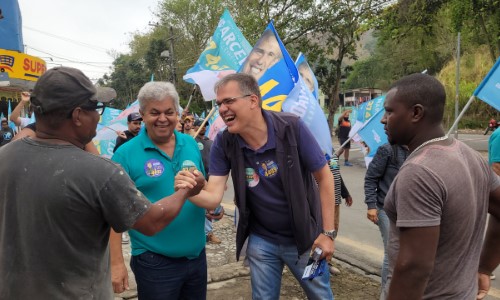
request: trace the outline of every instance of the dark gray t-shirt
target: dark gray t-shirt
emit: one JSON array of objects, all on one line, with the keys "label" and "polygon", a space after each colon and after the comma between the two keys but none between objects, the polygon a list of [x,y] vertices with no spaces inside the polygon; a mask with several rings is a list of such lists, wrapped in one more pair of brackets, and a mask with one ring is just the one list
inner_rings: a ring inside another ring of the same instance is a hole
[{"label": "dark gray t-shirt", "polygon": [[434,268],[430,276],[423,299],[475,299],[477,291],[477,272],[488,207],[489,193],[500,186],[499,178],[490,168],[487,163],[478,153],[459,141],[455,140],[448,146],[432,144],[409,156],[401,168],[386,197],[384,207],[391,222],[388,251],[390,274],[394,268],[398,256],[400,227],[425,227],[440,226],[440,232]]},{"label": "dark gray t-shirt", "polygon": [[110,227],[119,232],[127,230],[149,209],[150,203],[137,189],[123,169],[109,160],[88,153],[74,146],[51,145],[26,138],[10,143],[0,149],[0,214],[0,299],[113,299],[113,295],[110,278],[108,242]]}]

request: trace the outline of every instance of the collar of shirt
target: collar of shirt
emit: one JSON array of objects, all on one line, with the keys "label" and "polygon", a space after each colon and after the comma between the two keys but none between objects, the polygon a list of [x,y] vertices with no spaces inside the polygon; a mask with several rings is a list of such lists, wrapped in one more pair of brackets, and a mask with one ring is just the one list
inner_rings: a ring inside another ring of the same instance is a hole
[{"label": "collar of shirt", "polygon": [[256,150],[251,149],[249,146],[240,135],[236,135],[239,143],[240,148],[247,148],[258,153],[262,153],[266,151],[267,150],[276,148],[276,139],[275,135],[273,122],[270,116],[269,117],[269,113],[262,109],[262,113],[265,121],[267,125],[267,136],[268,134],[267,142],[260,148]]}]

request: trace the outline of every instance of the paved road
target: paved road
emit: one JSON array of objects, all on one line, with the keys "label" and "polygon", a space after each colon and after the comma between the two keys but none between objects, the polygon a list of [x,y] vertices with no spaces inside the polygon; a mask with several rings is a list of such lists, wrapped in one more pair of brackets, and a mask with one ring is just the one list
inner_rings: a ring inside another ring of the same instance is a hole
[{"label": "paved road", "polygon": [[[353,206],[349,208],[343,205],[341,211],[339,237],[336,244],[338,257],[343,260],[347,260],[358,264],[369,273],[378,273],[383,256],[383,249],[382,240],[377,226],[368,221],[366,217],[366,206],[364,202],[363,180],[366,171],[362,155],[359,151],[352,151],[350,160],[355,163],[355,167],[342,167],[341,172],[344,180],[354,200]],[[459,139],[463,141],[474,149],[480,152],[487,159],[488,141],[489,136],[474,134],[460,134]],[[493,290],[490,293],[490,299],[500,299],[500,270],[496,270],[495,274],[499,279],[492,281]],[[339,145],[333,145],[337,148]]]},{"label": "paved road", "polygon": [[[363,181],[366,170],[362,154],[359,150],[352,149],[350,160],[356,165],[353,167],[342,167],[341,172],[344,180],[354,200],[352,207],[341,206],[340,228],[338,237],[336,243],[336,257],[339,259],[355,265],[363,269],[369,274],[379,274],[380,265],[383,257],[383,246],[378,227],[366,219],[366,206],[364,203]],[[474,149],[482,153],[485,158],[487,157],[488,144],[487,143],[489,136],[477,134],[460,134],[459,139],[463,141]],[[232,187],[232,182],[230,182],[226,191],[223,202],[227,212],[232,215],[234,208],[232,201],[234,194]],[[490,299],[500,299],[500,269],[494,273],[499,278],[493,282],[493,289],[490,293]],[[334,144],[335,150],[339,147],[338,143],[335,140]]]}]

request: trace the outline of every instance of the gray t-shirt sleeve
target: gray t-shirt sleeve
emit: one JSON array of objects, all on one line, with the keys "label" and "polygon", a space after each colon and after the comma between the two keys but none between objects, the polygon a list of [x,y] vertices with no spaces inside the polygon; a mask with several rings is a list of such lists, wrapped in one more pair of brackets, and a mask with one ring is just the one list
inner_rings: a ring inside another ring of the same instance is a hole
[{"label": "gray t-shirt sleeve", "polygon": [[126,172],[120,167],[116,172],[111,175],[100,191],[99,196],[100,206],[105,219],[116,232],[122,232],[131,228],[139,218],[140,218],[149,210],[151,203],[136,187]]},{"label": "gray t-shirt sleeve", "polygon": [[397,218],[396,227],[424,227],[439,226],[441,222],[441,218],[443,210],[447,197],[447,192],[443,182],[434,172],[420,165],[411,163],[401,169],[396,179],[394,191],[395,193],[395,206],[397,213]]}]

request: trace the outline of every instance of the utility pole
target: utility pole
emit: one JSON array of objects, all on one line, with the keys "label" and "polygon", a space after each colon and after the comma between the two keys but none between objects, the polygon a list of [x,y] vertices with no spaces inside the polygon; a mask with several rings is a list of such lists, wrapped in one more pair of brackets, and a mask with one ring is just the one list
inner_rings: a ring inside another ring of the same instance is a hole
[{"label": "utility pole", "polygon": [[176,81],[176,77],[175,60],[173,44],[174,37],[173,32],[173,28],[174,27],[170,26],[170,39],[169,37],[170,43],[170,66],[172,74],[172,82],[174,85],[175,87]]},{"label": "utility pole", "polygon": [[[459,89],[460,69],[460,40],[461,40],[460,36],[460,32],[458,32],[457,41],[457,45],[456,62],[457,60],[456,67],[456,85],[455,106],[455,120],[457,120],[459,112]],[[455,128],[454,136],[456,140],[457,138],[458,140],[458,123]]]}]

